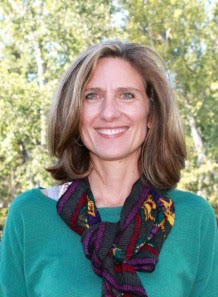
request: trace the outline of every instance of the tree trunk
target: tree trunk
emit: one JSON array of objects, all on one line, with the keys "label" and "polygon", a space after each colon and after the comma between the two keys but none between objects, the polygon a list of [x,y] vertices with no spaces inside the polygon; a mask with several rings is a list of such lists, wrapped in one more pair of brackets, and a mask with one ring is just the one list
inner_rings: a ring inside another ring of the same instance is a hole
[{"label": "tree trunk", "polygon": [[198,164],[199,167],[204,163],[206,162],[207,158],[206,156],[203,141],[200,132],[197,127],[196,122],[194,117],[189,113],[188,118],[192,136],[195,148],[197,154]]},{"label": "tree trunk", "polygon": [[[32,34],[34,50],[35,50],[35,55],[37,66],[38,81],[40,87],[42,90],[45,84],[43,76],[44,74],[44,66],[43,68],[44,63],[42,58],[41,49],[38,41],[36,37]],[[47,140],[46,129],[47,119],[44,108],[43,109],[43,104],[42,104],[40,112],[41,122],[41,145],[44,146],[46,145],[46,138]]]}]

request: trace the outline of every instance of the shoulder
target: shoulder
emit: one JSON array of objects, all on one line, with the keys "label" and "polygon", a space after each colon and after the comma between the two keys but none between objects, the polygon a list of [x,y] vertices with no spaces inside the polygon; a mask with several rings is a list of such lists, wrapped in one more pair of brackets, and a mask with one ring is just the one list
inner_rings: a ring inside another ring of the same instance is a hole
[{"label": "shoulder", "polygon": [[55,207],[58,199],[64,193],[68,187],[70,183],[66,183],[62,185],[59,185],[47,188],[34,188],[24,192],[17,196],[11,204],[9,210],[9,216],[16,216],[16,215],[20,216],[25,215],[25,218],[34,214],[37,215],[39,212],[41,216],[43,214],[41,213],[46,213],[46,211],[54,210]]},{"label": "shoulder", "polygon": [[34,188],[29,190],[22,193],[15,198],[11,204],[9,211],[9,214],[13,214],[14,215],[18,214],[21,215],[24,213],[29,212],[30,209],[34,210],[34,209],[45,207],[49,204],[51,199],[44,194],[42,193],[42,189],[40,188]]},{"label": "shoulder", "polygon": [[183,214],[183,215],[187,214],[187,213],[194,216],[199,218],[204,217],[210,218],[215,221],[215,214],[213,209],[209,202],[204,198],[194,193],[177,189],[174,189],[168,192],[168,196],[172,198],[175,203],[176,211],[184,213]]},{"label": "shoulder", "polygon": [[14,199],[10,206],[5,226],[6,233],[11,232],[18,232],[19,234],[25,230],[25,235],[34,232],[32,231],[39,232],[36,230],[43,230],[47,224],[51,224],[52,221],[56,219],[56,202],[48,197],[42,193],[40,188],[35,188],[22,193]]},{"label": "shoulder", "polygon": [[201,196],[200,196],[196,194],[195,193],[177,189],[174,189],[170,191],[169,190],[168,194],[175,202],[176,203],[182,204],[182,205],[190,207],[190,206],[199,207],[209,208],[211,207],[207,200]]},{"label": "shoulder", "polygon": [[20,194],[16,197],[15,198],[11,205],[12,208],[16,208],[24,205],[33,203],[35,199],[36,200],[37,200],[41,198],[45,195],[42,192],[42,188],[34,188],[29,190],[28,190]]}]

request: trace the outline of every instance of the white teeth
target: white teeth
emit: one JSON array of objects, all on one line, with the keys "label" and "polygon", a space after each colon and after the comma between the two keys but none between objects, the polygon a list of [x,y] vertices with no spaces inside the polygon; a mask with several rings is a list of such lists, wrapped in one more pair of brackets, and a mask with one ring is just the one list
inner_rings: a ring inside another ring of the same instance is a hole
[{"label": "white teeth", "polygon": [[98,131],[100,134],[109,135],[115,135],[123,132],[126,131],[126,128],[118,128],[116,129],[98,129]]}]

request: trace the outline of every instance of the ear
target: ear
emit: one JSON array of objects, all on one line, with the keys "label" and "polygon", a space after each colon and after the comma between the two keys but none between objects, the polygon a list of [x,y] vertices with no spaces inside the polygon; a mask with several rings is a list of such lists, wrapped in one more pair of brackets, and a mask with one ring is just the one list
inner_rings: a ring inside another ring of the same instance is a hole
[{"label": "ear", "polygon": [[147,125],[148,128],[150,129],[152,127],[151,120],[152,119],[148,120]]},{"label": "ear", "polygon": [[152,115],[149,113],[147,120],[147,127],[149,130],[152,126]]}]

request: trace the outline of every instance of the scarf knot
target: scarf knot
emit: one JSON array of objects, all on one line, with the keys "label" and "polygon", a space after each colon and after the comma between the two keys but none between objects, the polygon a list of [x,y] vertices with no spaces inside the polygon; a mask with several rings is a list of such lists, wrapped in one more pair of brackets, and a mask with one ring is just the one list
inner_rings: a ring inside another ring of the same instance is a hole
[{"label": "scarf knot", "polygon": [[71,229],[81,235],[81,240],[85,255],[90,260],[94,272],[103,278],[102,297],[116,297],[120,296],[131,297],[144,297],[148,296],[137,274],[137,271],[152,272],[155,268],[164,241],[167,237],[174,223],[175,217],[174,205],[172,200],[168,197],[164,196],[155,189],[139,180],[134,185],[132,191],[125,202],[121,212],[120,221],[116,223],[106,222],[102,221],[96,205],[87,179],[83,179],[74,181],[60,199],[57,206],[58,212]]}]

